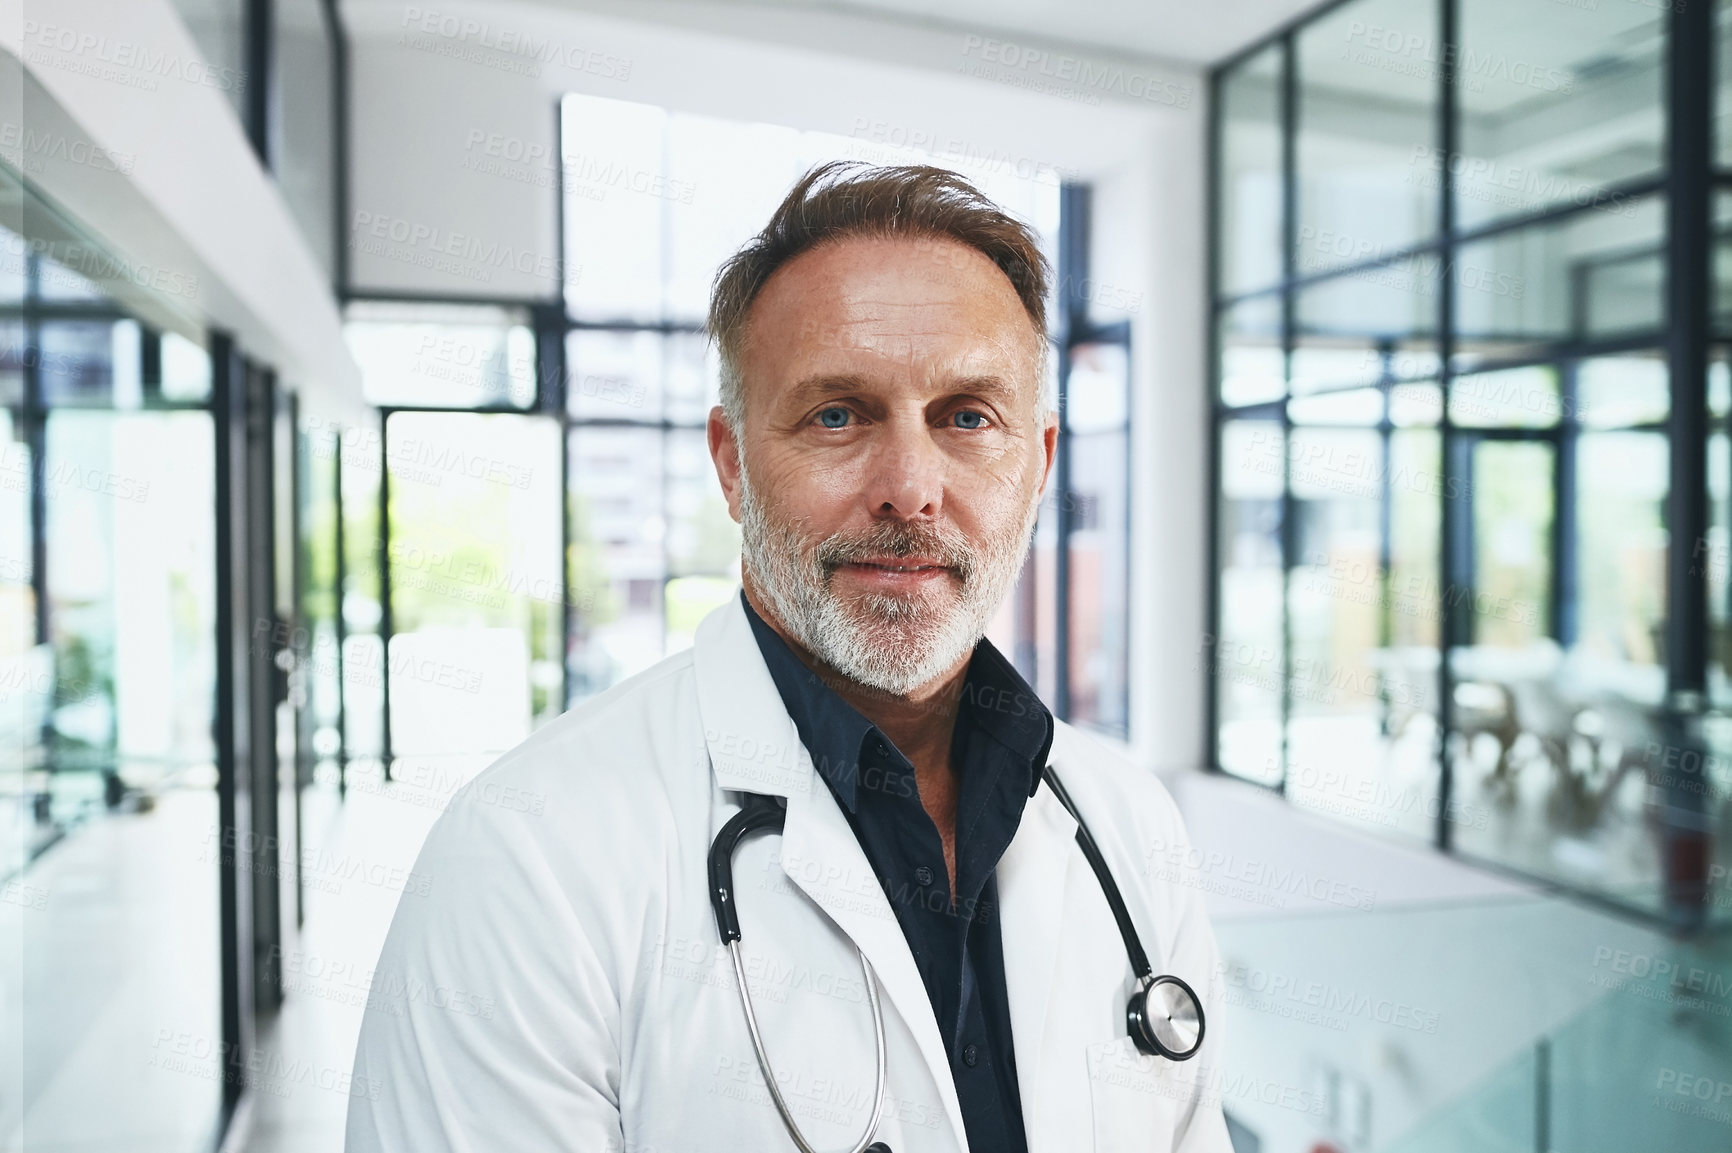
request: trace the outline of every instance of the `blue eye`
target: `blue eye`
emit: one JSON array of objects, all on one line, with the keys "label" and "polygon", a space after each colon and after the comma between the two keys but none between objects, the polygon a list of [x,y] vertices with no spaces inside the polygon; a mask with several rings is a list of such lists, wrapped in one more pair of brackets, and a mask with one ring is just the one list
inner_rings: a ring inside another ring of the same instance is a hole
[{"label": "blue eye", "polygon": [[979,429],[985,427],[985,417],[980,413],[973,410],[961,410],[956,413],[954,417],[957,427],[972,430]]},{"label": "blue eye", "polygon": [[824,428],[839,429],[845,427],[849,422],[851,414],[847,409],[840,407],[830,407],[821,411],[819,419]]}]

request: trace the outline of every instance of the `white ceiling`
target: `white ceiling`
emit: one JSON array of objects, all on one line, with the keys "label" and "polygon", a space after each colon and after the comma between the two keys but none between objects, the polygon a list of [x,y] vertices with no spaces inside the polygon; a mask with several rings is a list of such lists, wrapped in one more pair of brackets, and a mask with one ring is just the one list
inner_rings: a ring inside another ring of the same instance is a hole
[{"label": "white ceiling", "polygon": [[784,3],[857,10],[956,26],[1018,33],[1060,43],[1068,43],[1198,64],[1210,64],[1229,56],[1297,16],[1318,6],[1319,0],[779,0]]},{"label": "white ceiling", "polygon": [[1002,38],[1019,36],[1050,44],[1067,44],[1197,65],[1209,65],[1237,52],[1298,15],[1317,7],[1320,0],[705,0],[720,7],[759,8],[776,7],[842,13]]}]

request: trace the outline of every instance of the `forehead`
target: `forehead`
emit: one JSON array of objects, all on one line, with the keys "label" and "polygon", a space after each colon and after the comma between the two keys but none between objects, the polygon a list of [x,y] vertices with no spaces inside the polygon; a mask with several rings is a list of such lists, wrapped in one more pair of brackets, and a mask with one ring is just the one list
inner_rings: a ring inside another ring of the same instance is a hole
[{"label": "forehead", "polygon": [[830,242],[800,254],[776,271],[762,288],[750,311],[744,358],[754,367],[751,375],[780,376],[785,372],[825,367],[823,362],[848,361],[863,364],[940,367],[949,364],[973,370],[988,362],[1006,367],[1037,352],[1043,340],[1006,275],[981,251],[950,238],[862,236]]}]

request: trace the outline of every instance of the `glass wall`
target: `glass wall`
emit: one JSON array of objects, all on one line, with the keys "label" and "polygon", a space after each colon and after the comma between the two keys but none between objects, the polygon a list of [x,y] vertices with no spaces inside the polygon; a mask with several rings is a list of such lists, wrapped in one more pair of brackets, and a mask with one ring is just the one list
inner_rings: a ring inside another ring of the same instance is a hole
[{"label": "glass wall", "polygon": [[1675,418],[1667,357],[1664,65],[1669,5],[1559,5],[1548,0],[1352,0],[1257,47],[1217,73],[1215,290],[1216,623],[1203,643],[1213,681],[1215,762],[1223,770],[1284,792],[1294,804],[1576,887],[1686,926],[1732,910],[1703,896],[1732,858],[1732,832],[1718,822],[1732,782],[1714,736],[1726,718],[1726,583],[1710,561],[1726,530],[1726,368],[1717,367],[1709,423],[1683,435],[1708,437],[1710,536],[1699,542],[1714,634],[1709,714],[1669,694],[1667,572],[1693,544],[1668,531]]},{"label": "glass wall", "polygon": [[[222,1053],[218,807],[213,733],[216,667],[215,434],[209,409],[210,367],[204,348],[178,335],[153,332],[120,310],[101,289],[56,260],[65,246],[0,230],[0,321],[7,336],[0,357],[0,631],[0,924],[0,935],[22,947],[0,952],[0,983],[12,1039],[0,1057],[0,1130],[47,1144],[100,1148],[209,1149],[222,1118],[223,1084],[164,1058],[163,1036],[184,1036],[214,1062]],[[89,1109],[91,1086],[102,1086],[103,1109]]]},{"label": "glass wall", "polygon": [[[2,162],[0,189],[10,228],[0,231],[0,602],[0,935],[20,948],[0,952],[0,1008],[9,1042],[0,1054],[0,1131],[35,1148],[206,1150],[218,1148],[247,1082],[257,1085],[257,1027],[280,1003],[282,946],[301,910],[301,794],[318,756],[339,756],[345,718],[338,674],[348,611],[377,642],[375,549],[364,545],[352,572],[342,559],[337,502],[336,438],[296,437],[293,391],[182,299],[139,310],[182,331],[157,331],[116,303],[139,298],[116,287],[114,255],[94,247],[78,220]],[[133,73],[208,90],[232,109],[333,286],[339,277],[336,229],[339,57],[334,5],[322,0],[172,0],[187,35],[140,52]]]}]

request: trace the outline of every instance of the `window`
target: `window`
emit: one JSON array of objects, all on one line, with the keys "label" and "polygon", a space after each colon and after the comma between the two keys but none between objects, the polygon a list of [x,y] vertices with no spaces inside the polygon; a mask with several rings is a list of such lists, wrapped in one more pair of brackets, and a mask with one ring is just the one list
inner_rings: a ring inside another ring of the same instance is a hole
[{"label": "window", "polygon": [[[1217,767],[1285,793],[1292,803],[1578,887],[1686,926],[1726,913],[1702,888],[1732,853],[1700,820],[1732,787],[1724,771],[1667,772],[1659,760],[1726,765],[1726,566],[1712,563],[1726,526],[1726,369],[1717,359],[1708,413],[1675,414],[1668,355],[1667,207],[1663,91],[1668,6],[1558,5],[1547,0],[1350,0],[1256,47],[1217,73],[1215,257],[1216,619],[1207,637]],[[1673,525],[1674,431],[1707,438],[1706,529],[1696,541]],[[1694,564],[1707,589],[1708,668],[1677,651],[1676,574]],[[1725,242],[1731,192],[1716,201],[1717,325],[1727,316]],[[1701,155],[1690,179],[1712,180],[1711,156]]]},{"label": "window", "polygon": [[352,352],[363,373],[363,399],[377,406],[456,409],[532,407],[536,397],[535,343],[523,309],[491,306],[356,302],[349,306],[345,331]]}]

